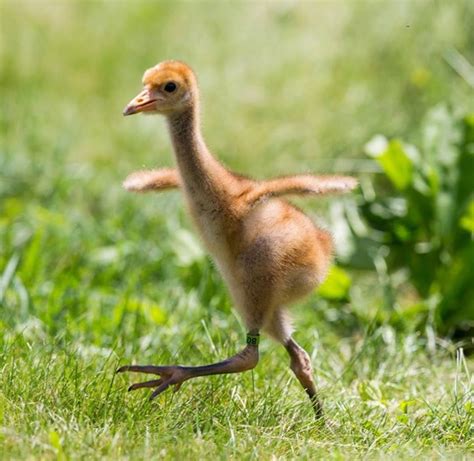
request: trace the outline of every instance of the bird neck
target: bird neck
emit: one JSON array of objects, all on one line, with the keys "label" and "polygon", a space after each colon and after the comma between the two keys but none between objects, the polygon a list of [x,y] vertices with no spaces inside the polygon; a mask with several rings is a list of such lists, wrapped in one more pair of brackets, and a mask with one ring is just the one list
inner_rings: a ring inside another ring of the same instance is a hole
[{"label": "bird neck", "polygon": [[200,124],[199,109],[197,104],[177,114],[173,114],[167,117],[169,130],[178,166],[183,183],[188,193],[196,199],[204,195],[206,200],[211,199],[210,195],[219,196],[219,191],[223,189],[220,186],[225,178],[229,173],[212,155],[209,151],[202,136]]}]

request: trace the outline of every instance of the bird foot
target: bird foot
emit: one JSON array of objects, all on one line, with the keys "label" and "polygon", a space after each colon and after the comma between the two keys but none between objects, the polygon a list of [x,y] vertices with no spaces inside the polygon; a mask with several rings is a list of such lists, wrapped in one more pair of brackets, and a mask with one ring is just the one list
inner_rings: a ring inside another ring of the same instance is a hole
[{"label": "bird foot", "polygon": [[129,387],[129,391],[135,390],[141,388],[156,388],[153,392],[150,398],[152,400],[173,385],[175,393],[179,389],[184,381],[201,376],[206,376],[219,374],[243,372],[251,369],[255,367],[258,361],[258,345],[248,344],[244,349],[237,354],[223,361],[207,365],[199,366],[175,366],[129,365],[120,367],[116,372],[119,373],[128,371],[146,373],[158,375],[159,379],[134,384]]},{"label": "bird foot", "polygon": [[137,372],[153,374],[160,376],[160,378],[158,379],[132,384],[127,391],[131,391],[142,388],[155,388],[149,399],[152,400],[166,390],[171,386],[174,386],[174,392],[177,392],[181,386],[183,382],[191,377],[186,369],[180,366],[174,366],[128,365],[120,367],[117,371],[117,373],[128,372]]}]

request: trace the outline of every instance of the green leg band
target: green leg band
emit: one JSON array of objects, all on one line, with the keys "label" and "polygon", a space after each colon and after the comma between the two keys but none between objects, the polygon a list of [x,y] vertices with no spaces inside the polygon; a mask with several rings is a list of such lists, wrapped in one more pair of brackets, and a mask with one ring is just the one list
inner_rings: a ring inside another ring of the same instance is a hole
[{"label": "green leg band", "polygon": [[258,346],[260,341],[260,335],[258,334],[247,334],[247,336],[246,341],[247,345],[251,345]]}]

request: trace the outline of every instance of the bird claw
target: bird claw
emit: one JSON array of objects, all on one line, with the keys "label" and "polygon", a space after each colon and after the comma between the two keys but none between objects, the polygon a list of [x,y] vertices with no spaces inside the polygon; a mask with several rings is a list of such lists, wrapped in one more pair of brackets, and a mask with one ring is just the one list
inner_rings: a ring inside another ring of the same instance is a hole
[{"label": "bird claw", "polygon": [[178,366],[152,366],[148,365],[144,366],[138,365],[126,365],[117,369],[116,373],[129,372],[139,372],[159,375],[160,379],[134,383],[128,389],[128,391],[133,391],[142,388],[156,388],[150,396],[150,400],[154,399],[172,385],[174,386],[173,392],[177,392],[180,388],[182,384],[188,377],[185,368]]}]

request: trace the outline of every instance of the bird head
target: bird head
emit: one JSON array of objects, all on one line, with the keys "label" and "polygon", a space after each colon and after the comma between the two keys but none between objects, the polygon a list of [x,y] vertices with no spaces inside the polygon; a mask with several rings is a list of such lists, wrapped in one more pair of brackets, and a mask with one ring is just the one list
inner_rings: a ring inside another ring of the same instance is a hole
[{"label": "bird head", "polygon": [[142,81],[144,86],[142,91],[127,105],[123,112],[124,116],[140,113],[170,115],[181,112],[192,106],[193,102],[197,95],[197,85],[195,76],[190,67],[179,61],[170,60],[162,62],[151,68],[145,71]]}]

